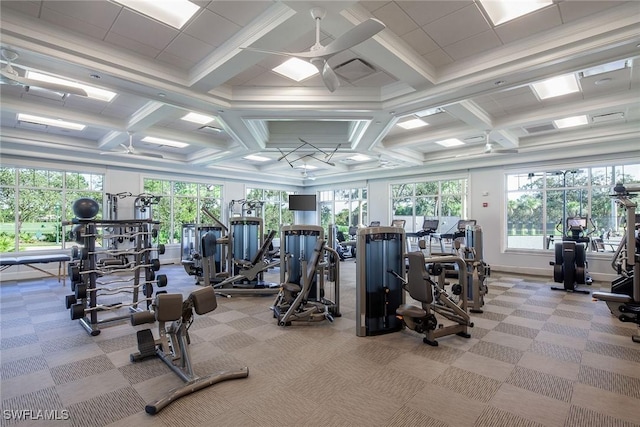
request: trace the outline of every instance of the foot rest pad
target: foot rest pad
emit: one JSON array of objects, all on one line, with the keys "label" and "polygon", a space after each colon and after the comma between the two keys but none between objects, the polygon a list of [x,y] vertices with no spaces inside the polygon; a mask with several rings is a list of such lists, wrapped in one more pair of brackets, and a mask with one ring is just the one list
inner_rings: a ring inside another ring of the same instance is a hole
[{"label": "foot rest pad", "polygon": [[150,357],[156,354],[155,346],[156,348],[155,340],[152,333],[150,329],[143,330],[137,331],[137,337],[138,349],[140,354],[140,358]]}]

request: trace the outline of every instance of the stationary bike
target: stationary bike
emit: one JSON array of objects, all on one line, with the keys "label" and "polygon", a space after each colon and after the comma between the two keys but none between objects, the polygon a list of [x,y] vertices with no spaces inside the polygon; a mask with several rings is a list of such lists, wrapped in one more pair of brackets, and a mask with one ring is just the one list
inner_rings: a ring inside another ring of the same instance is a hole
[{"label": "stationary bike", "polygon": [[566,219],[566,224],[567,234],[563,236],[563,241],[555,243],[555,260],[550,262],[550,265],[554,267],[554,281],[558,283],[563,283],[563,287],[552,286],[551,290],[559,290],[570,292],[589,294],[590,290],[580,289],[575,285],[585,284],[592,285],[592,280],[587,271],[588,263],[586,259],[586,250],[587,246],[590,241],[589,233],[587,233],[588,217],[574,217]]}]

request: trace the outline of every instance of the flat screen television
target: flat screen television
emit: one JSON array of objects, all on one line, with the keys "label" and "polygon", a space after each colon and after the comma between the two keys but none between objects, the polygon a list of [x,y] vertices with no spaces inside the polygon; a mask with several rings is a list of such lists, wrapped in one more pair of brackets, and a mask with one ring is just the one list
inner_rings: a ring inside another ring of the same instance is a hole
[{"label": "flat screen television", "polygon": [[289,195],[289,211],[316,211],[317,208],[316,203],[316,195],[301,195]]}]

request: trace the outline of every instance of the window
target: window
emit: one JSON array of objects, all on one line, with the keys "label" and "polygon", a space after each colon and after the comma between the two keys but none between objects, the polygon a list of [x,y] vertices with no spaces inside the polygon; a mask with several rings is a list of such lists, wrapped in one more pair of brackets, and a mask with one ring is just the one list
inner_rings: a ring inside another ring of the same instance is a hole
[{"label": "window", "polygon": [[200,211],[203,206],[218,219],[221,220],[222,192],[222,185],[144,178],[144,192],[160,197],[160,202],[154,209],[152,219],[160,222],[159,237],[158,242],[165,244],[177,243],[181,241],[182,225],[190,223],[208,223],[212,222]]},{"label": "window", "polygon": [[271,230],[277,231],[276,237],[280,235],[280,231],[281,225],[288,224],[293,224],[294,218],[293,212],[288,210],[288,197],[290,193],[286,191],[274,190],[255,188],[248,188],[246,193],[247,200],[255,200],[263,203],[262,216],[265,233]]},{"label": "window", "polygon": [[591,237],[600,237],[610,244],[603,246],[609,251],[614,250],[623,230],[625,213],[610,196],[616,183],[632,184],[640,182],[640,164],[635,165],[605,166],[513,174],[506,175],[506,225],[507,247],[514,249],[553,249],[552,242],[561,239],[566,227],[566,218],[576,216],[588,217],[588,231]]},{"label": "window", "polygon": [[327,234],[329,224],[335,224],[337,231],[341,231],[347,235],[350,226],[368,225],[367,198],[367,188],[355,188],[353,189],[345,189],[330,191],[322,191],[319,196],[320,204],[320,217],[321,225]]},{"label": "window", "polygon": [[[66,243],[64,230],[61,223],[74,217],[72,206],[76,199],[83,197],[93,198],[102,206],[104,176],[99,174],[54,170],[23,168],[0,167],[0,252],[7,252],[62,248],[76,243],[72,242]],[[101,210],[95,218],[101,219],[102,215]]]},{"label": "window", "polygon": [[414,232],[421,230],[425,219],[436,219],[440,221],[439,227],[442,232],[446,232],[457,225],[458,219],[466,219],[467,179],[459,179],[397,184],[391,184],[391,204],[392,220],[406,220],[405,231]]}]

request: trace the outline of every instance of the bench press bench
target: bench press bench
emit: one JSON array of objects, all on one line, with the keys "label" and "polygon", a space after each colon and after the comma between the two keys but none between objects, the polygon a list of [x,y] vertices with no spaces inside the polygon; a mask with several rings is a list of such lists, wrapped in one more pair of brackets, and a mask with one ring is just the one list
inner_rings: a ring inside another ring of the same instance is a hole
[{"label": "bench press bench", "polygon": [[[28,255],[11,257],[3,256],[0,257],[0,272],[1,272],[13,266],[22,265],[41,272],[49,276],[57,278],[59,283],[62,282],[64,286],[66,279],[66,263],[70,261],[71,259],[70,255],[58,253],[56,254],[50,254]],[[34,264],[52,263],[50,262],[58,262],[58,273],[56,274],[38,267]]]}]

